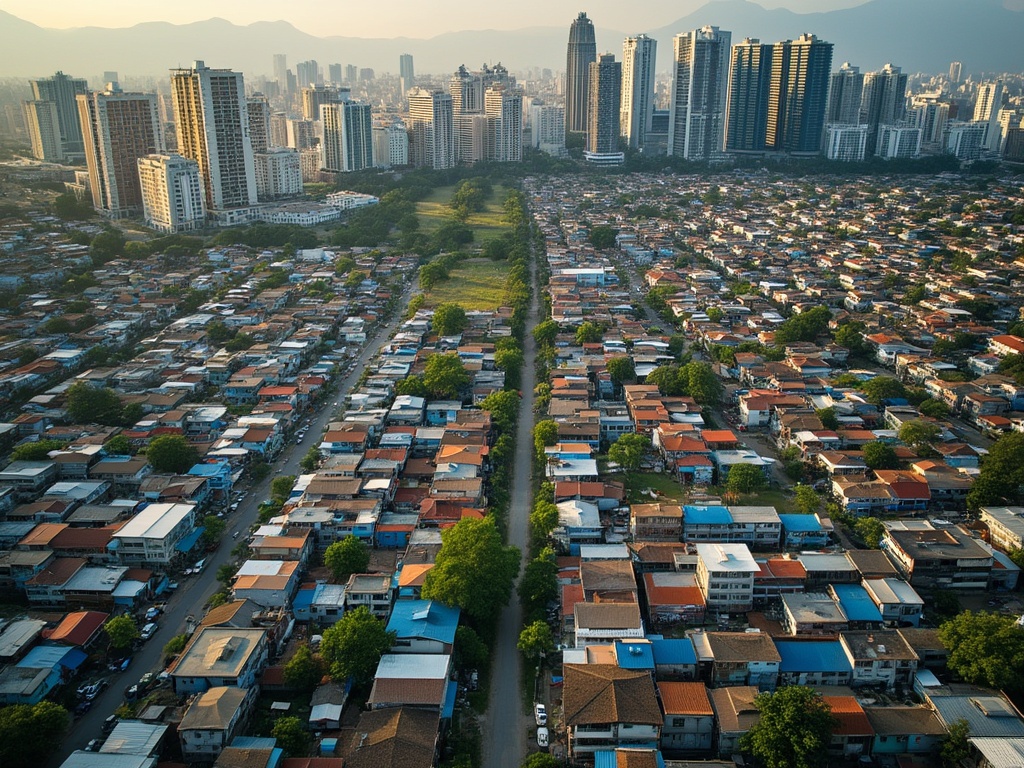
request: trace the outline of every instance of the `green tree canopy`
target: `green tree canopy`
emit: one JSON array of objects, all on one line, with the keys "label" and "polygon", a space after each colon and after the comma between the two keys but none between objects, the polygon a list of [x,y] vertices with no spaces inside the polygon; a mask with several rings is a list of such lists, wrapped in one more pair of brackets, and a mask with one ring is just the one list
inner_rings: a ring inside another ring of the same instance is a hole
[{"label": "green tree canopy", "polygon": [[937,400],[932,398],[928,398],[920,403],[918,407],[922,414],[931,418],[941,420],[947,418],[950,412],[949,406],[941,400]]},{"label": "green tree canopy", "polygon": [[283,673],[285,681],[289,686],[304,691],[312,691],[319,684],[326,673],[326,664],[324,660],[313,653],[309,645],[304,643],[297,648],[295,653],[284,666]]},{"label": "green tree canopy", "polygon": [[84,381],[78,381],[69,388],[66,395],[66,407],[68,414],[75,422],[84,424],[95,423],[110,426],[117,426],[121,424],[122,418],[122,406],[114,390],[104,387],[96,387]]},{"label": "green tree canopy", "polygon": [[731,467],[729,471],[726,484],[729,491],[735,493],[754,493],[767,487],[768,483],[761,467],[751,464],[736,464]]},{"label": "green tree canopy", "polygon": [[866,443],[863,447],[863,457],[867,466],[872,469],[897,469],[899,466],[899,459],[893,447],[887,444],[877,441]]},{"label": "green tree canopy", "polygon": [[290,475],[283,475],[275,478],[271,483],[270,490],[271,499],[282,506],[289,499],[297,477]]},{"label": "green tree canopy", "polygon": [[310,746],[310,734],[305,722],[297,716],[287,716],[277,719],[272,728],[271,734],[276,740],[278,746],[290,757],[302,757],[308,754]]},{"label": "green tree canopy", "polygon": [[980,506],[1000,504],[1018,505],[1024,500],[1022,489],[1024,485],[1024,433],[1012,432],[999,438],[991,447],[988,454],[982,462],[980,472],[967,497],[967,505],[970,510],[977,510]]},{"label": "green tree canopy", "polygon": [[657,386],[661,395],[672,396],[681,396],[689,394],[689,377],[682,372],[682,368],[677,365],[664,365],[656,368],[647,375],[645,382]]},{"label": "green tree canopy", "polygon": [[165,658],[173,657],[181,653],[187,645],[190,636],[186,634],[180,634],[171,638],[165,645],[162,650],[163,654]]},{"label": "green tree canopy", "polygon": [[213,515],[205,515],[202,520],[202,525],[204,529],[202,537],[203,543],[208,547],[216,545],[223,535],[226,528],[226,524],[223,519]]},{"label": "green tree canopy", "polygon": [[46,764],[49,756],[61,742],[71,722],[71,717],[65,708],[51,701],[43,700],[33,705],[23,704],[10,704],[0,709],[0,764],[7,768],[36,768]]},{"label": "green tree canopy", "polygon": [[554,321],[549,319],[542,322],[535,326],[533,333],[534,338],[538,346],[553,346],[559,331],[558,324]]},{"label": "green tree canopy", "polygon": [[1021,690],[1024,685],[1024,630],[1017,626],[1013,617],[989,612],[974,612],[964,611],[942,624],[939,629],[939,637],[945,647],[950,650],[947,667],[967,682],[999,689],[1006,688]]},{"label": "green tree canopy", "polygon": [[381,656],[393,646],[396,633],[387,631],[384,623],[364,605],[345,613],[341,620],[324,631],[320,649],[321,655],[328,665],[332,678],[341,683],[351,676],[357,683],[365,683],[372,679]]},{"label": "green tree canopy", "polygon": [[805,514],[813,514],[820,510],[821,503],[821,496],[810,486],[802,484],[798,484],[795,489],[795,505],[800,513]]},{"label": "green tree canopy", "polygon": [[650,440],[646,436],[635,433],[623,433],[610,447],[608,451],[608,459],[628,471],[633,471],[638,468],[646,451],[650,445]]},{"label": "green tree canopy", "polygon": [[319,465],[321,458],[319,448],[312,445],[304,455],[300,462],[300,466],[303,471],[309,473],[315,472]]},{"label": "green tree canopy", "polygon": [[721,382],[710,365],[706,362],[692,361],[683,366],[680,370],[680,375],[685,376],[686,384],[686,393],[701,405],[715,405],[719,403],[722,397],[723,389]]},{"label": "green tree canopy", "polygon": [[118,434],[103,444],[103,448],[107,455],[131,455],[134,453],[133,446],[126,436],[122,434]]},{"label": "green tree canopy", "polygon": [[557,506],[551,501],[538,498],[530,515],[530,528],[533,539],[538,545],[542,544],[557,526],[559,521],[559,514]]},{"label": "green tree canopy", "polygon": [[603,338],[604,332],[603,328],[598,324],[588,321],[584,321],[577,329],[575,336],[576,343],[581,345],[600,342]]},{"label": "green tree canopy", "polygon": [[606,368],[611,379],[616,385],[632,384],[636,382],[636,372],[633,360],[628,356],[618,356],[607,361]]},{"label": "green tree canopy", "polygon": [[128,650],[139,637],[139,632],[135,622],[130,615],[123,614],[109,619],[104,626],[111,647],[119,651]]},{"label": "green tree canopy", "polygon": [[827,703],[813,688],[801,686],[786,686],[773,693],[760,693],[754,701],[760,715],[760,719],[740,740],[741,748],[749,752],[767,768],[823,768],[828,763],[828,749],[832,734],[838,725]]},{"label": "green tree canopy", "polygon": [[589,237],[590,243],[598,250],[612,248],[616,243],[617,230],[609,226],[602,225],[594,227],[590,230]]},{"label": "green tree canopy", "polygon": [[913,419],[903,423],[898,430],[898,437],[900,441],[918,450],[929,447],[941,436],[941,429],[937,424],[918,419]]},{"label": "green tree canopy", "polygon": [[817,409],[816,413],[824,428],[830,430],[836,430],[839,426],[839,422],[837,417],[835,408],[831,406],[825,408]]},{"label": "green tree canopy", "polygon": [[[554,551],[549,548],[543,548],[538,555],[527,564],[518,586],[518,591],[527,624],[533,620],[543,620],[549,603],[557,600],[559,593],[557,578],[558,571]],[[540,502],[547,505],[551,502]]]},{"label": "green tree canopy", "polygon": [[532,752],[522,761],[521,768],[558,768],[561,764],[553,755],[547,752]]},{"label": "green tree canopy", "polygon": [[971,755],[972,749],[969,741],[970,727],[966,719],[961,718],[948,725],[947,735],[943,738],[939,753],[943,768],[962,768],[966,761]]},{"label": "green tree canopy", "polygon": [[39,461],[46,460],[50,452],[55,451],[59,451],[65,448],[68,443],[58,440],[41,440],[36,442],[23,444],[16,447],[11,454],[11,459],[17,461]]},{"label": "green tree canopy", "polygon": [[881,405],[886,401],[906,398],[907,394],[905,386],[897,379],[885,376],[878,376],[867,381],[860,385],[861,389],[871,402],[877,405]]},{"label": "green tree canopy", "polygon": [[465,310],[460,304],[451,302],[441,304],[436,307],[431,321],[432,329],[440,336],[454,336],[462,333],[468,325],[468,321]]},{"label": "green tree canopy", "polygon": [[427,398],[430,398],[430,392],[425,384],[422,376],[417,375],[413,375],[397,381],[395,385],[395,391],[396,395],[402,395]]},{"label": "green tree canopy", "polygon": [[536,423],[533,430],[535,448],[539,461],[545,460],[545,453],[544,448],[555,445],[558,441],[559,424],[553,420],[543,420]]},{"label": "green tree canopy", "polygon": [[424,384],[432,396],[439,398],[451,398],[460,397],[462,392],[470,384],[470,378],[457,353],[435,353],[427,359],[423,376]]},{"label": "green tree canopy", "polygon": [[555,648],[554,639],[549,625],[544,620],[536,620],[524,627],[519,636],[517,647],[527,660],[537,664],[542,654],[551,654]]},{"label": "green tree canopy", "polygon": [[520,405],[520,395],[515,391],[505,390],[492,393],[480,403],[480,409],[490,412],[493,423],[499,434],[509,434],[516,424]]},{"label": "green tree canopy", "polygon": [[774,338],[777,345],[800,341],[813,341],[826,333],[832,314],[830,309],[823,305],[807,311],[794,315],[783,323],[776,329]]},{"label": "green tree canopy", "polygon": [[349,534],[344,540],[334,542],[327,547],[324,556],[324,564],[331,569],[335,579],[340,582],[347,580],[350,575],[358,573],[365,573],[370,561],[370,551],[366,544],[353,534]]},{"label": "green tree canopy", "polygon": [[479,670],[488,666],[490,658],[490,651],[487,645],[473,629],[467,625],[459,625],[456,629],[454,648],[454,652],[457,658],[457,667],[475,669]]},{"label": "green tree canopy", "polygon": [[504,546],[501,535],[492,516],[481,519],[464,519],[442,532],[442,545],[433,568],[428,572],[422,592],[422,598],[460,607],[470,618],[487,625],[511,599],[514,581],[520,569],[520,554],[517,548]]},{"label": "green tree canopy", "polygon": [[151,440],[146,450],[146,458],[156,472],[182,474],[188,471],[198,460],[198,452],[182,435],[162,435]]},{"label": "green tree canopy", "polygon": [[864,542],[866,546],[872,549],[878,549],[886,533],[886,529],[883,523],[876,518],[870,516],[857,519],[854,523],[853,528],[855,534]]}]

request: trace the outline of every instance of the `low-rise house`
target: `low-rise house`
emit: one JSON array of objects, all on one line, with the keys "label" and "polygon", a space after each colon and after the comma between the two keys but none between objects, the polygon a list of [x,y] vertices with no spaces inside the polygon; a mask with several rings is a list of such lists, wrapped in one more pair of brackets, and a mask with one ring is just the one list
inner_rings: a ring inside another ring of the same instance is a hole
[{"label": "low-rise house", "polygon": [[862,586],[879,611],[886,626],[895,627],[919,626],[924,606],[924,601],[911,585],[901,579],[895,578],[885,578],[881,579],[865,579]]},{"label": "low-rise house", "polygon": [[887,530],[881,547],[903,577],[916,588],[941,588],[984,591],[988,586],[993,565],[993,555],[961,528],[950,526],[937,527],[924,523],[919,527],[907,530],[895,528]]},{"label": "low-rise house", "polygon": [[439,752],[439,713],[407,706],[361,712],[352,737],[351,747],[345,760],[347,768],[434,768]]},{"label": "low-rise house", "polygon": [[717,614],[749,610],[753,603],[753,578],[760,570],[745,544],[697,544],[697,582],[704,596],[708,609]]},{"label": "low-rise house", "polygon": [[713,745],[714,727],[714,714],[705,684],[697,682],[680,682],[658,681],[657,686],[659,697],[664,715],[664,720],[661,732],[661,749],[668,753],[697,754],[709,753]]},{"label": "low-rise house", "polygon": [[829,595],[836,600],[847,620],[851,629],[882,629],[884,622],[884,618],[878,607],[865,587],[857,584],[835,584],[829,586],[828,591]]},{"label": "low-rise house", "polygon": [[300,562],[292,560],[259,560],[251,559],[242,564],[237,571],[232,584],[232,594],[235,600],[247,599],[266,608],[282,608],[289,605],[299,586],[301,567]]},{"label": "low-rise house", "polygon": [[768,634],[758,632],[708,632],[692,635],[699,662],[708,672],[708,681],[714,686],[750,685],[766,691],[773,691],[777,684],[781,658]]},{"label": "low-rise house", "polygon": [[655,627],[669,626],[682,622],[688,624],[703,624],[706,606],[704,597],[697,583],[695,573],[663,572],[659,571],[643,573],[644,591],[649,622]]},{"label": "low-rise house", "polygon": [[991,544],[1006,552],[1010,552],[1016,549],[1024,549],[1024,507],[981,507],[979,511],[980,521],[988,526]]},{"label": "low-rise house", "polygon": [[653,503],[649,504],[634,504],[630,506],[631,532],[635,541],[650,541],[677,542],[682,539],[682,531],[683,511],[681,507],[673,504]]},{"label": "low-rise house", "polygon": [[639,608],[636,603],[599,603],[577,602],[574,607],[575,647],[580,648],[597,643],[606,643],[619,639],[638,639],[644,637],[644,630]]},{"label": "low-rise house", "polygon": [[779,516],[782,526],[784,547],[794,549],[815,549],[822,548],[828,545],[832,527],[831,522],[816,514],[784,514]]},{"label": "low-rise house", "polygon": [[853,666],[852,686],[878,686],[890,690],[897,684],[909,686],[917,669],[918,663],[918,656],[901,635],[895,630],[853,630],[840,633],[840,641],[847,656]]},{"label": "low-rise house", "polygon": [[268,659],[268,632],[261,628],[244,628],[207,626],[199,629],[181,654],[168,669],[175,693],[180,696],[195,693],[200,693],[214,687],[229,686],[248,688],[255,686]]},{"label": "low-rise house", "polygon": [[870,752],[877,757],[887,755],[933,755],[937,752],[946,734],[946,730],[933,711],[925,706],[864,706],[863,710],[874,731],[874,737]]},{"label": "low-rise house", "polygon": [[393,593],[392,576],[385,574],[351,574],[346,586],[346,610],[352,610],[360,606],[365,606],[375,615],[385,620],[390,613],[393,600]]},{"label": "low-rise house", "polygon": [[112,545],[116,541],[115,550],[120,561],[127,564],[145,564],[165,567],[177,558],[190,551],[198,539],[195,526],[197,505],[185,503],[154,503],[139,512],[113,534]]},{"label": "low-rise house", "polygon": [[869,753],[875,734],[874,730],[860,703],[854,696],[834,695],[826,695],[821,697],[829,707],[833,716],[838,723],[837,727],[833,730],[828,750],[829,754],[837,758],[852,760]]},{"label": "low-rise house", "polygon": [[231,686],[216,686],[204,691],[190,701],[178,727],[178,734],[183,758],[191,762],[209,762],[215,759],[242,729],[247,721],[257,697],[257,687],[242,688]]},{"label": "low-rise house", "polygon": [[716,717],[717,725],[717,744],[716,751],[719,757],[730,760],[734,754],[739,754],[739,739],[759,722],[760,715],[754,702],[759,692],[757,686],[736,686],[710,690],[709,694]]},{"label": "low-rise house", "polygon": [[824,686],[849,685],[852,677],[852,666],[843,648],[838,640],[787,640],[777,639],[774,644],[781,658],[779,670],[779,685]]},{"label": "low-rise house", "polygon": [[394,605],[387,623],[387,631],[395,631],[396,637],[391,653],[440,654],[448,654],[452,653],[460,611],[458,607],[450,607],[433,601],[419,600],[399,600]]},{"label": "low-rise house", "polygon": [[450,717],[456,694],[457,684],[449,679],[451,671],[452,657],[447,654],[423,654],[404,653],[400,654],[383,654],[376,670],[373,686],[367,704],[372,709],[378,709],[407,706],[436,710],[444,720]]},{"label": "low-rise house", "polygon": [[624,670],[617,666],[604,664],[565,664],[562,700],[568,739],[568,754],[572,760],[584,759],[599,749],[620,748],[657,748],[664,717],[658,704],[657,696],[651,674],[645,671]]},{"label": "low-rise house", "polygon": [[841,608],[832,597],[826,594],[815,593],[782,595],[782,624],[787,633],[796,636],[834,636],[839,632],[849,628],[849,621]]}]

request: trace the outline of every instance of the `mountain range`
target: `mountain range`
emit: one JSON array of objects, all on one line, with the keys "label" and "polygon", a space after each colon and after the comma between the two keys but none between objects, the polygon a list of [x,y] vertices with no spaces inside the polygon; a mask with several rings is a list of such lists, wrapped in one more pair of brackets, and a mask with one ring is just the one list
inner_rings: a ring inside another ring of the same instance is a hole
[{"label": "mountain range", "polygon": [[[272,72],[272,53],[287,53],[290,66],[301,59],[315,59],[323,66],[335,62],[373,68],[378,72],[397,72],[399,54],[412,53],[418,73],[449,73],[463,63],[472,68],[499,61],[513,71],[534,66],[564,70],[569,17],[564,27],[530,27],[513,30],[467,30],[443,34],[428,39],[398,38],[315,37],[281,20],[240,26],[218,18],[184,25],[156,22],[115,29],[94,27],[49,30],[0,11],[0,74],[11,77],[41,76],[59,70],[90,78],[107,69],[127,74],[162,76],[169,69],[203,58],[209,66],[230,68],[254,75]],[[868,72],[890,61],[908,72],[945,72],[951,59],[963,61],[965,75],[1024,70],[1021,43],[1024,38],[1024,12],[1008,10],[1000,0],[872,0],[855,8],[799,14],[783,9],[768,9],[747,0],[714,0],[661,28],[644,30],[659,42],[658,71],[669,70],[673,35],[709,24],[731,31],[734,44],[749,36],[768,42],[794,38],[807,31],[834,44],[834,68],[846,60]],[[625,32],[603,28],[595,18],[599,51],[610,50],[619,58]]]}]

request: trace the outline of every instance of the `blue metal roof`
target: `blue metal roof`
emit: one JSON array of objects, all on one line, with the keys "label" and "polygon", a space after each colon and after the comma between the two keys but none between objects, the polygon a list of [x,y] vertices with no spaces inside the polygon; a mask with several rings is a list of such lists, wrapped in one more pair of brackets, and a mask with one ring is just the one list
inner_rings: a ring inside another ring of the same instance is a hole
[{"label": "blue metal roof", "polygon": [[780,514],[779,517],[782,523],[784,530],[791,532],[821,532],[823,529],[819,520],[812,514]]},{"label": "blue metal roof", "polygon": [[696,653],[691,640],[687,637],[675,639],[667,639],[660,637],[650,637],[655,665],[695,665],[697,661]]},{"label": "blue metal roof", "polygon": [[395,603],[387,625],[387,631],[395,631],[398,638],[420,638],[434,640],[445,643],[453,643],[459,619],[460,611],[457,607],[450,607],[438,602],[423,600],[402,600]]},{"label": "blue metal roof", "polygon": [[836,584],[831,586],[843,611],[850,621],[883,622],[883,617],[865,589],[860,584]]},{"label": "blue metal roof", "polygon": [[653,670],[655,666],[652,645],[648,643],[626,642],[617,639],[613,645],[618,666],[623,669]]},{"label": "blue metal roof", "polygon": [[175,548],[177,551],[185,553],[190,552],[196,545],[205,530],[204,526],[199,526],[179,541]]},{"label": "blue metal roof", "polygon": [[458,694],[458,682],[452,679],[447,686],[445,700],[442,708],[441,715],[441,719],[450,719],[452,718]]},{"label": "blue metal roof", "polygon": [[208,477],[215,477],[223,473],[228,465],[227,462],[220,462],[214,463],[204,462],[195,464],[189,469],[187,474],[191,476]]},{"label": "blue metal roof", "polygon": [[839,641],[797,641],[775,640],[776,648],[781,658],[780,672],[852,672],[852,666]]},{"label": "blue metal roof", "polygon": [[729,524],[733,522],[732,516],[728,509],[724,506],[698,506],[686,505],[684,508],[684,520],[686,523],[699,524]]},{"label": "blue metal roof", "polygon": [[309,610],[317,591],[316,587],[306,587],[298,590],[292,602],[292,607],[293,611]]},{"label": "blue metal roof", "polygon": [[23,668],[50,669],[60,666],[70,670],[75,670],[88,659],[88,654],[77,648],[62,646],[36,646],[27,653],[24,658],[20,660],[16,666]]}]

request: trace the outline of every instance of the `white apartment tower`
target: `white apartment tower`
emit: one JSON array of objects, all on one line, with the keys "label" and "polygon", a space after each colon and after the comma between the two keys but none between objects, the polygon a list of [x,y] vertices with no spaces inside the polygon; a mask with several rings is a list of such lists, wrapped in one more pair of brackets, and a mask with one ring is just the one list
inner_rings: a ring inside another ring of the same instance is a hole
[{"label": "white apartment tower", "polygon": [[644,34],[626,38],[623,44],[622,73],[622,85],[620,111],[620,132],[629,147],[643,149],[653,119],[655,72],[657,41]]},{"label": "white apartment tower", "polygon": [[340,103],[323,104],[320,108],[320,118],[322,122],[324,135],[321,147],[321,169],[334,172],[348,172],[362,170],[373,166],[373,141],[371,107],[367,104],[347,101]]},{"label": "white apartment tower", "polygon": [[112,218],[122,218],[142,213],[143,203],[138,172],[138,159],[147,155],[163,153],[165,149],[162,123],[159,117],[156,95],[149,93],[123,93],[111,82],[107,91],[76,96],[78,106],[93,205],[96,210]]},{"label": "white apartment tower", "polygon": [[674,39],[673,74],[669,121],[668,154],[698,161],[710,160],[723,153],[731,44],[731,33],[712,26],[705,26],[700,29],[677,35]]},{"label": "white apartment tower", "polygon": [[260,201],[271,200],[300,195],[303,191],[303,177],[299,152],[290,148],[271,148],[264,152],[254,154],[257,189]]},{"label": "white apartment tower", "polygon": [[825,153],[828,160],[855,162],[864,161],[868,137],[868,126],[864,124],[860,125],[828,124],[826,128],[826,144]]},{"label": "white apartment tower", "polygon": [[61,138],[57,108],[55,102],[39,100],[23,101],[23,112],[32,148],[33,156],[42,161],[59,163],[64,161],[65,157]]},{"label": "white apartment tower", "polygon": [[530,108],[531,142],[532,146],[554,156],[562,156],[566,153],[565,142],[565,109],[561,106],[533,102]]},{"label": "white apartment tower", "polygon": [[153,154],[138,159],[138,171],[143,202],[144,215],[147,225],[161,232],[172,233],[203,229],[206,220],[205,193],[198,165],[195,161],[178,155]]},{"label": "white apartment tower", "polygon": [[999,115],[1002,105],[1004,94],[1004,86],[1002,80],[997,80],[993,83],[985,83],[979,86],[973,117],[975,122],[982,122],[986,124],[986,132],[984,142],[984,148],[994,152],[999,150],[1001,139],[1001,134],[999,122]]},{"label": "white apartment tower", "polygon": [[417,167],[428,167],[436,170],[454,167],[456,162],[452,103],[451,95],[440,90],[432,90],[418,87],[410,90],[408,94],[409,104],[409,118],[408,123],[410,151],[410,162]]},{"label": "white apartment tower", "polygon": [[266,152],[268,148],[276,145],[271,140],[271,115],[269,102],[263,94],[258,93],[247,99],[247,107],[249,122],[250,143],[254,154]]},{"label": "white apartment tower", "polygon": [[409,147],[408,134],[404,125],[399,120],[385,125],[374,126],[373,133],[374,149],[373,153],[375,166],[385,168],[408,165],[409,161]]},{"label": "white apartment tower", "polygon": [[485,95],[485,112],[487,119],[488,144],[487,159],[499,162],[518,162],[522,161],[523,121],[523,114],[522,110],[523,98],[521,89],[498,83],[487,88]]},{"label": "white apartment tower", "polygon": [[251,206],[257,202],[255,168],[249,130],[249,121],[242,74],[224,69],[210,69],[201,61],[196,61],[191,69],[171,70],[172,96],[177,127],[179,153],[197,163],[204,183],[207,209],[213,211]]},{"label": "white apartment tower", "polygon": [[830,80],[830,90],[826,122],[832,124],[853,125],[860,124],[860,114],[864,85],[864,76],[857,67],[852,65],[848,62],[844,62],[838,71],[832,73]]}]

